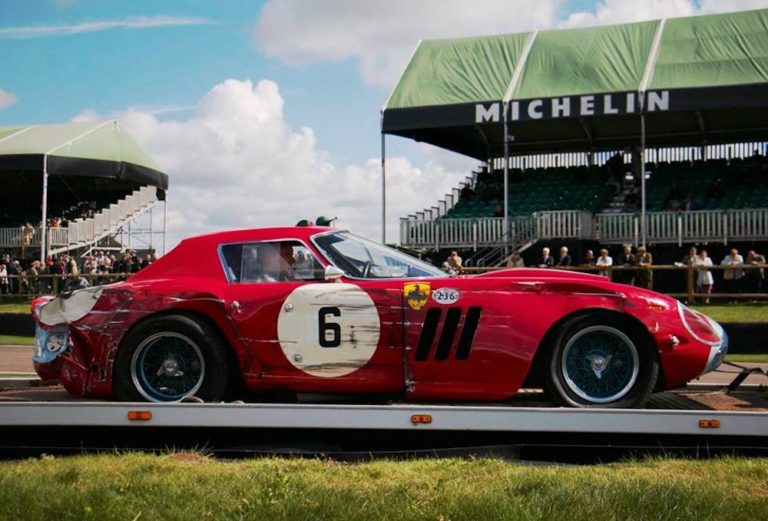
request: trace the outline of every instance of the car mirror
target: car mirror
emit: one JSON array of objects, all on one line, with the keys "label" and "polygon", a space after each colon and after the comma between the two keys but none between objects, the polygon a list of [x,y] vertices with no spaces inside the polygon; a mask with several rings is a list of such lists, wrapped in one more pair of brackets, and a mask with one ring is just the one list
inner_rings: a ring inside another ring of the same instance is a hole
[{"label": "car mirror", "polygon": [[327,281],[336,281],[346,274],[345,272],[338,268],[330,265],[325,267],[324,274],[324,279]]}]

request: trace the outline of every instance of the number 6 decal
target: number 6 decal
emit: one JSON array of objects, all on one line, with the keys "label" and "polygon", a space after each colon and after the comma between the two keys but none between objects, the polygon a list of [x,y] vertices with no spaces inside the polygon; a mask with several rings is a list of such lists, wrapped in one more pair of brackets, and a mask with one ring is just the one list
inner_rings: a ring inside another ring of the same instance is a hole
[{"label": "number 6 decal", "polygon": [[369,295],[357,285],[344,283],[304,284],[294,289],[283,302],[278,317],[277,331],[280,347],[285,356],[285,362],[308,375],[324,378],[332,378],[345,376],[365,366],[375,354],[379,341],[381,325],[376,305]]},{"label": "number 6 decal", "polygon": [[319,343],[322,348],[335,348],[341,346],[341,329],[340,324],[333,322],[326,322],[328,316],[341,317],[341,312],[339,308],[334,306],[320,308],[318,314],[319,338]]}]

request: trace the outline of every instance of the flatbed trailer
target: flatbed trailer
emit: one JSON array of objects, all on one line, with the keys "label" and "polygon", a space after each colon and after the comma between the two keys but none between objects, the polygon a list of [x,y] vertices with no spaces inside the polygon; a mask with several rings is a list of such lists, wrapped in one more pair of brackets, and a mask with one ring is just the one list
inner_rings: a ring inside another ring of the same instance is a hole
[{"label": "flatbed trailer", "polygon": [[645,409],[576,409],[555,407],[545,401],[541,392],[529,391],[504,404],[323,403],[321,396],[302,396],[306,403],[125,403],[69,399],[61,388],[23,388],[0,391],[0,453],[7,458],[51,452],[66,453],[117,449],[154,450],[189,448],[204,449],[221,455],[284,454],[327,455],[343,459],[421,454],[490,453],[527,459],[563,461],[607,461],[637,453],[678,453],[699,456],[738,454],[768,456],[768,388],[754,385],[727,394],[707,386],[654,395]]}]

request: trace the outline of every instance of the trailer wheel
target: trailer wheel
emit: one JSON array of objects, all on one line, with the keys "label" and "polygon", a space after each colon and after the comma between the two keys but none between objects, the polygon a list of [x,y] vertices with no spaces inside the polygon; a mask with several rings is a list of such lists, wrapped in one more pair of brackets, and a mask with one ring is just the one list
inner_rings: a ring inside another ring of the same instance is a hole
[{"label": "trailer wheel", "polygon": [[194,395],[206,401],[220,401],[226,391],[228,368],[226,352],[217,334],[204,324],[182,315],[169,315],[149,319],[139,324],[128,333],[122,342],[115,361],[114,380],[115,396],[122,401],[141,401],[162,402],[177,401]]},{"label": "trailer wheel", "polygon": [[546,372],[544,386],[550,397],[559,404],[574,407],[632,408],[641,406],[652,391],[658,378],[659,364],[651,345],[636,325],[620,315],[599,314],[575,317],[559,326],[549,346],[545,360]]}]

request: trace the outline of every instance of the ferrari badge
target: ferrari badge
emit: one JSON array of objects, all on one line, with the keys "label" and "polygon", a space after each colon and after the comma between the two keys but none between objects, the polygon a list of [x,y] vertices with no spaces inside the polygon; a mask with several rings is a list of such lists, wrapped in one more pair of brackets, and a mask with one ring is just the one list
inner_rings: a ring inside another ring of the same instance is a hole
[{"label": "ferrari badge", "polygon": [[430,292],[430,283],[409,283],[404,285],[403,290],[407,304],[415,311],[419,311],[426,305]]}]

